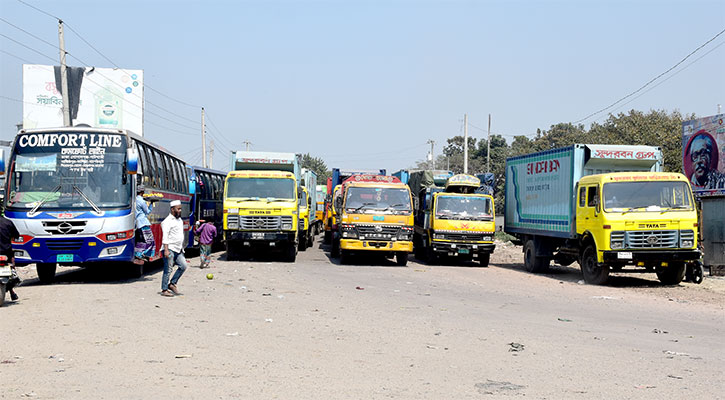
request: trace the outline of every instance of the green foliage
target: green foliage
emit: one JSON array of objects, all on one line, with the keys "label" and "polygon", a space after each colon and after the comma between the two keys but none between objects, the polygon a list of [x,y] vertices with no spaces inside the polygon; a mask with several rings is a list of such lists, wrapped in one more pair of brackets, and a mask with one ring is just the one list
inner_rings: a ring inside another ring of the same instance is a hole
[{"label": "green foliage", "polygon": [[306,168],[313,171],[317,176],[317,180],[318,184],[325,184],[328,177],[331,177],[332,173],[327,167],[325,162],[320,158],[311,156],[308,152],[302,156],[301,168]]}]

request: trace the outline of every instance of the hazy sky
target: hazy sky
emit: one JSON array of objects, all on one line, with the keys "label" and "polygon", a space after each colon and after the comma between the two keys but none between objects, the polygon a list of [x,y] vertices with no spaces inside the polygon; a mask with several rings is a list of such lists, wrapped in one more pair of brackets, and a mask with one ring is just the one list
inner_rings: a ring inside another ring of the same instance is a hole
[{"label": "hazy sky", "polygon": [[[213,124],[208,124],[215,147],[214,168],[227,169],[230,150],[244,149],[243,140],[252,141],[251,150],[308,153],[323,158],[329,167],[399,170],[426,158],[428,138],[436,141],[435,153],[439,155],[447,137],[461,133],[463,114],[468,112],[470,124],[485,129],[489,112],[492,116],[492,132],[507,135],[531,135],[556,123],[576,121],[622,98],[669,68],[725,28],[725,1],[209,1],[55,1],[23,0],[61,18],[113,62],[127,69],[144,69],[146,85],[183,102],[205,107]],[[670,78],[615,111],[662,109],[700,116],[716,114],[718,103],[725,105],[725,50],[723,34],[664,78]],[[201,164],[200,108],[179,104],[149,89],[145,90],[146,108],[182,124],[173,124],[147,112],[144,136],[196,164]],[[52,64],[51,60],[0,36],[0,112],[0,139],[11,140],[22,117],[22,103],[6,99],[22,99],[22,59],[32,63]],[[14,0],[0,0],[0,17],[53,44],[57,44],[57,21]],[[66,31],[66,51],[96,67],[113,66],[72,33]],[[0,32],[58,61],[57,50],[0,20]],[[160,106],[199,123],[182,120],[155,107]],[[486,137],[480,129],[469,128],[470,136]],[[584,122],[606,120],[607,113]],[[69,56],[69,65],[82,65]]]}]

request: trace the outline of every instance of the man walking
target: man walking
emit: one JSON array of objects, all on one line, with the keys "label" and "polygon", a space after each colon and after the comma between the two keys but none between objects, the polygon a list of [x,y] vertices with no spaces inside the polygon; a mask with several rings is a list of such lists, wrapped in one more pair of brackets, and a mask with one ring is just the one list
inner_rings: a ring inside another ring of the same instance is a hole
[{"label": "man walking", "polygon": [[195,230],[195,234],[199,235],[200,251],[200,269],[209,268],[211,259],[210,256],[213,241],[217,234],[217,230],[213,223],[200,220],[196,222]]},{"label": "man walking", "polygon": [[[164,265],[162,280],[162,296],[169,297],[180,294],[176,285],[187,268],[187,263],[183,253],[184,226],[181,217],[181,201],[175,200],[170,203],[170,213],[161,224]],[[169,282],[169,276],[174,265],[178,265],[178,268]]]}]

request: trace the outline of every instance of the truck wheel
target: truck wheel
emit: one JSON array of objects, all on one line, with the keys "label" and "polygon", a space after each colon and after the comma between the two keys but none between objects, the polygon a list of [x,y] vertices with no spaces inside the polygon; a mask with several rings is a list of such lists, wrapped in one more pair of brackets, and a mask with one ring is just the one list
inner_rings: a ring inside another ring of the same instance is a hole
[{"label": "truck wheel", "polygon": [[0,308],[4,303],[6,295],[6,285],[0,283]]},{"label": "truck wheel", "polygon": [[331,233],[330,231],[326,231],[324,232],[323,243],[326,244],[330,244],[331,238]]},{"label": "truck wheel", "polygon": [[307,234],[300,234],[299,237],[298,247],[299,251],[305,251],[307,246]]},{"label": "truck wheel", "polygon": [[341,248],[340,253],[340,264],[344,265],[350,263],[350,254],[348,250],[342,250]]},{"label": "truck wheel", "polygon": [[426,246],[426,262],[430,265],[436,264],[437,263],[439,258],[432,246],[428,246],[427,248]]},{"label": "truck wheel", "polygon": [[535,273],[542,273],[547,271],[549,267],[549,260],[544,257],[537,257],[536,254],[535,243],[533,239],[528,239],[525,243],[523,251],[524,251],[524,264],[525,268],[528,272]]},{"label": "truck wheel", "polygon": [[483,267],[485,268],[489,266],[490,257],[490,253],[481,253],[483,254],[479,254],[479,261],[481,265],[481,267]]},{"label": "truck wheel", "polygon": [[655,270],[658,278],[663,284],[668,285],[674,285],[678,284],[683,280],[685,273],[685,262],[671,262],[668,267],[659,267]]},{"label": "truck wheel", "polygon": [[332,238],[331,251],[331,256],[336,258],[340,256],[340,244],[339,240],[333,239]]},{"label": "truck wheel", "polygon": [[238,257],[235,250],[231,244],[230,241],[226,241],[226,257],[227,261],[232,261],[234,260]]},{"label": "truck wheel", "polygon": [[48,284],[52,283],[54,280],[57,264],[55,263],[37,263],[36,267],[38,278],[41,283]]},{"label": "truck wheel", "polygon": [[703,263],[698,262],[697,261],[693,267],[692,282],[696,284],[698,284],[702,283],[704,276],[704,268],[702,264]]},{"label": "truck wheel", "polygon": [[285,260],[288,262],[295,262],[297,254],[297,247],[294,243],[287,245],[287,250],[285,256]]},{"label": "truck wheel", "polygon": [[312,233],[308,235],[307,240],[307,247],[313,247],[314,243],[314,239],[315,233]]},{"label": "truck wheel", "polygon": [[396,264],[399,266],[406,266],[408,261],[408,253],[406,252],[397,252],[396,255]]},{"label": "truck wheel", "polygon": [[595,246],[590,244],[586,246],[582,254],[581,261],[581,268],[583,275],[584,281],[589,284],[596,285],[602,285],[608,280],[609,274],[609,267],[598,263]]}]

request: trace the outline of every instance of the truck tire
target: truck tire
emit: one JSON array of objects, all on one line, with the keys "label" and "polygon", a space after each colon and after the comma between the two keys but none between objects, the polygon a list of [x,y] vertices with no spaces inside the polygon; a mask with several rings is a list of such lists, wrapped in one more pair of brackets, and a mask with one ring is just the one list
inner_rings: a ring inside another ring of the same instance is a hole
[{"label": "truck tire", "polygon": [[326,244],[330,244],[331,238],[331,231],[326,231],[324,232],[323,243]]},{"label": "truck tire", "polygon": [[307,235],[308,234],[304,233],[299,234],[298,250],[301,251],[305,251],[307,247],[308,240],[307,239]]},{"label": "truck tire", "polygon": [[340,256],[340,244],[339,240],[333,238],[332,240],[331,249],[331,256],[336,258]]},{"label": "truck tire", "polygon": [[490,253],[481,253],[483,254],[479,254],[479,260],[481,267],[486,268],[489,266],[490,257]]},{"label": "truck tire", "polygon": [[314,235],[315,237],[316,233],[310,233],[307,238],[307,247],[312,248],[314,244]]},{"label": "truck tire", "polygon": [[348,250],[342,250],[341,248],[340,253],[340,264],[345,265],[350,263],[350,254]]},{"label": "truck tire", "polygon": [[44,284],[49,284],[53,282],[55,276],[57,264],[55,263],[37,263],[36,268],[39,281]]},{"label": "truck tire", "polygon": [[232,261],[237,259],[238,257],[236,250],[235,250],[229,240],[226,243],[226,260],[228,261]]},{"label": "truck tire", "polygon": [[293,263],[296,261],[297,251],[298,247],[296,244],[292,243],[287,246],[287,249],[285,253],[285,261]]},{"label": "truck tire", "polygon": [[609,267],[605,265],[598,263],[596,249],[593,244],[587,245],[582,253],[580,264],[584,280],[586,283],[594,285],[602,285],[607,282],[609,275]]},{"label": "truck tire", "polygon": [[439,257],[436,253],[432,246],[428,246],[425,251],[426,257],[426,262],[430,265],[434,265],[438,263]]},{"label": "truck tire", "polygon": [[685,262],[671,262],[668,267],[657,267],[656,272],[657,276],[661,283],[665,285],[676,285],[680,283],[683,279],[685,274]]},{"label": "truck tire", "polygon": [[523,251],[524,253],[524,264],[526,271],[533,273],[542,273],[547,271],[549,267],[550,259],[543,257],[537,257],[535,243],[533,239],[530,239],[525,242]]},{"label": "truck tire", "polygon": [[4,304],[6,296],[6,289],[7,289],[5,284],[0,283],[0,307]]},{"label": "truck tire", "polygon": [[396,264],[399,266],[406,266],[408,261],[408,253],[406,252],[397,252],[396,255]]}]

